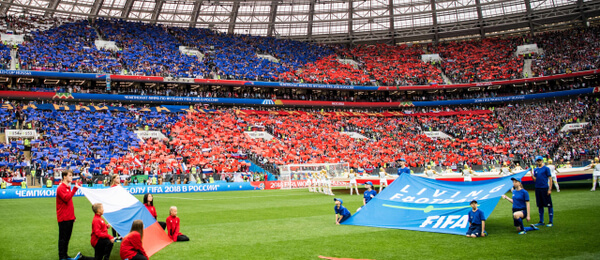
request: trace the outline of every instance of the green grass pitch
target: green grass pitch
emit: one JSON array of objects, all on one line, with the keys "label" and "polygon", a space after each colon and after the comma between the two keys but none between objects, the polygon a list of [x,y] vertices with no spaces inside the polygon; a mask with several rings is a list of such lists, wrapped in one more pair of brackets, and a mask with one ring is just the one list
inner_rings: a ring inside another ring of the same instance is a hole
[{"label": "green grass pitch", "polygon": [[[474,239],[453,235],[356,226],[334,225],[333,201],[331,196],[307,192],[307,190],[287,190],[162,194],[155,195],[155,204],[160,220],[165,220],[171,205],[178,206],[182,233],[190,237],[191,241],[174,243],[154,255],[151,259],[318,259],[319,255],[344,258],[390,259],[549,259],[600,259],[600,192],[589,192],[589,181],[585,186],[565,183],[561,193],[552,193],[555,206],[555,227],[541,227],[540,231],[530,232],[526,235],[517,235],[512,223],[510,203],[502,199],[486,225],[490,237]],[[2,225],[0,240],[0,259],[57,259],[58,227],[55,214],[55,198],[29,199],[0,200],[0,218]],[[83,197],[78,197],[74,200],[76,219],[68,253],[73,256],[80,250],[84,255],[93,256],[93,251],[90,242],[92,212],[90,203]],[[338,189],[333,191],[344,203],[353,213],[362,203],[362,196],[349,196],[347,190]],[[111,259],[119,259],[119,243],[113,248]],[[532,206],[532,224],[538,221],[537,209]]]}]

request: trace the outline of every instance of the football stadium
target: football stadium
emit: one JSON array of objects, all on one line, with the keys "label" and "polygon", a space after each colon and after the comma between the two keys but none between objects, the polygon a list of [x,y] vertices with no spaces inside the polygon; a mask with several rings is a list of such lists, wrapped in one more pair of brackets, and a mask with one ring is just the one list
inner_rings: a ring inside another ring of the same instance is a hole
[{"label": "football stadium", "polygon": [[600,186],[600,58],[600,0],[0,0],[0,224],[0,259],[348,259],[600,259]]}]

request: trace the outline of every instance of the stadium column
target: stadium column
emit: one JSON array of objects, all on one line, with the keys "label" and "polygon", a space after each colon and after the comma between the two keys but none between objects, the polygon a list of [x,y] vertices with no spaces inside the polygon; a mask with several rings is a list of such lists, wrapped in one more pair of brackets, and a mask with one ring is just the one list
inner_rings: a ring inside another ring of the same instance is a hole
[{"label": "stadium column", "polygon": [[438,26],[437,18],[436,5],[435,0],[430,0],[431,9],[432,15],[433,28],[434,36],[434,42],[436,45],[439,41]]},{"label": "stadium column", "polygon": [[131,11],[134,1],[135,0],[127,0],[123,8],[124,9],[122,13],[121,18],[127,18],[129,15]]},{"label": "stadium column", "polygon": [[233,34],[235,29],[235,23],[237,19],[240,3],[239,1],[235,1],[233,5],[232,12],[231,12],[229,24],[228,31],[229,34]]},{"label": "stadium column", "polygon": [[531,4],[529,0],[524,0],[524,1],[526,8],[526,15],[528,22],[530,30],[530,32],[533,36],[534,32],[534,26],[532,21],[533,17],[532,11]]},{"label": "stadium column", "polygon": [[587,18],[585,11],[585,7],[583,5],[583,0],[577,0],[577,7],[580,13],[582,24],[586,27],[588,27],[588,23]]},{"label": "stadium column", "polygon": [[273,36],[274,26],[275,21],[277,14],[278,2],[280,1],[276,0],[272,0],[270,11],[271,9],[269,20],[267,35],[269,37]]},{"label": "stadium column", "polygon": [[0,8],[0,15],[6,15],[6,14],[14,0],[10,0],[5,3],[6,2],[2,2]]},{"label": "stadium column", "polygon": [[389,34],[391,39],[390,41],[392,45],[395,45],[396,43],[395,34],[394,15],[394,0],[389,0],[388,5],[388,11],[390,19],[389,30]]},{"label": "stadium column", "polygon": [[201,0],[197,1],[195,1],[194,4],[193,10],[191,15],[190,28],[195,28],[196,26],[199,13],[200,9],[201,6],[203,1]]},{"label": "stadium column", "polygon": [[61,0],[53,0],[49,3],[48,10],[44,14],[45,17],[52,17]]},{"label": "stadium column", "polygon": [[309,9],[308,21],[307,36],[310,42],[312,39],[313,24],[314,16],[315,4],[315,0],[310,0]]},{"label": "stadium column", "polygon": [[354,10],[353,5],[353,1],[348,1],[348,38],[350,45],[352,45],[354,41],[353,32],[353,16]]},{"label": "stadium column", "polygon": [[164,2],[164,0],[157,0],[154,10],[152,14],[151,24],[156,24],[159,17],[159,15],[162,9]]},{"label": "stadium column", "polygon": [[475,0],[477,13],[478,19],[478,24],[481,38],[484,38],[485,36],[485,27],[483,19],[481,5],[481,1],[479,0]]},{"label": "stadium column", "polygon": [[93,5],[92,10],[90,14],[91,14],[89,18],[94,18],[98,15],[100,8],[102,5],[104,1],[105,0],[95,0]]}]

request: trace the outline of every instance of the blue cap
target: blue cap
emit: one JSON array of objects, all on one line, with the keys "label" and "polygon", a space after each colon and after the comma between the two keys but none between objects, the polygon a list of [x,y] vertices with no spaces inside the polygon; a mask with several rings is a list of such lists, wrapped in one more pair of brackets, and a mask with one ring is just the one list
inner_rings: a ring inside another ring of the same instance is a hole
[{"label": "blue cap", "polygon": [[512,177],[511,180],[521,182],[521,179],[519,178]]},{"label": "blue cap", "polygon": [[343,201],[342,200],[338,198],[334,198],[333,200],[335,201],[339,201],[341,205],[342,203],[343,205]]},{"label": "blue cap", "polygon": [[369,185],[373,186],[373,183],[370,181],[368,181],[363,184],[365,185]]},{"label": "blue cap", "polygon": [[535,161],[542,160],[543,160],[543,157],[541,156],[536,156],[535,159]]},{"label": "blue cap", "polygon": [[400,161],[402,161],[406,162],[406,159],[405,158],[401,158]]}]

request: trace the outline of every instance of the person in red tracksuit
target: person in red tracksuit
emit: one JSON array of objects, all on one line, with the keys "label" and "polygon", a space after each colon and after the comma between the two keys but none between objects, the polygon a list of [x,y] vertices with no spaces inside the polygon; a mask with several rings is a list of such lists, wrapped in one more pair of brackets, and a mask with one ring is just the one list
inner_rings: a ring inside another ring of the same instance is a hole
[{"label": "person in red tracksuit", "polygon": [[78,253],[76,257],[72,258],[67,254],[68,250],[68,246],[71,236],[75,219],[74,208],[72,200],[73,197],[80,186],[77,183],[72,190],[71,186],[73,174],[72,171],[69,170],[61,172],[62,180],[56,191],[56,206],[57,218],[59,229],[59,236],[58,247],[59,259],[79,259],[82,253]]},{"label": "person in red tracksuit", "polygon": [[143,232],[144,226],[142,220],[134,220],[129,234],[125,236],[121,244],[120,251],[120,255],[121,259],[126,260],[148,260],[149,258],[144,249],[142,245]]},{"label": "person in red tracksuit", "polygon": [[95,248],[95,260],[106,260],[110,259],[110,255],[115,241],[114,237],[108,234],[107,230],[109,226],[107,225],[102,217],[104,211],[102,203],[96,203],[91,207],[95,214],[92,223],[91,245]]},{"label": "person in red tracksuit", "polygon": [[[149,193],[146,193],[143,198],[143,203],[150,213],[156,220],[157,218],[157,213],[155,208],[153,205],[153,195]],[[162,228],[164,231],[166,228],[166,224],[167,223],[158,221],[159,224]]]},{"label": "person in red tracksuit", "polygon": [[189,238],[185,235],[184,235],[179,232],[180,228],[180,220],[177,216],[177,207],[173,206],[170,209],[170,216],[166,219],[168,235],[174,242],[185,241],[189,241]]}]

